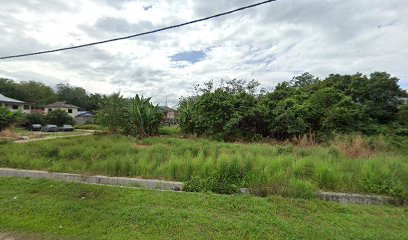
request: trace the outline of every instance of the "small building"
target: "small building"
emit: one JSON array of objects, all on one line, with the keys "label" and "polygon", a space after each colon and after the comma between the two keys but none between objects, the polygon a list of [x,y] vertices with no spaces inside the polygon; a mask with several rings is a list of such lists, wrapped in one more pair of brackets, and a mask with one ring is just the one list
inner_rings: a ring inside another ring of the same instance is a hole
[{"label": "small building", "polygon": [[88,111],[78,111],[77,116],[75,118],[75,123],[81,125],[81,124],[94,123],[95,115]]},{"label": "small building", "polygon": [[68,104],[65,102],[56,102],[44,106],[44,110],[45,114],[47,114],[54,110],[58,110],[56,109],[62,110],[68,113],[68,115],[74,118],[78,115],[78,109],[79,107],[69,104]]},{"label": "small building", "polygon": [[161,106],[160,108],[163,114],[162,119],[162,123],[171,124],[176,124],[177,122],[177,111],[169,107],[165,106]]},{"label": "small building", "polygon": [[14,112],[19,110],[25,113],[30,114],[31,112],[31,105],[23,101],[18,100],[7,97],[1,94],[0,95],[0,106],[2,106],[8,108],[12,111]]}]

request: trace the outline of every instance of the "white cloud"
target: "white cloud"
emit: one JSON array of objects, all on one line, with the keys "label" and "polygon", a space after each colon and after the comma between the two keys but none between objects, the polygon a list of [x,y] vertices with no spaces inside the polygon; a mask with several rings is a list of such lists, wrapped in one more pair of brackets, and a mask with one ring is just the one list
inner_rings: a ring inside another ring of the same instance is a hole
[{"label": "white cloud", "polygon": [[[91,92],[110,93],[120,91],[128,97],[136,93],[154,97],[154,102],[175,104],[180,96],[190,92],[194,84],[224,78],[256,79],[266,87],[270,87],[306,70],[322,78],[331,73],[354,73],[358,71],[367,74],[374,71],[386,71],[401,79],[401,85],[408,89],[408,49],[406,45],[408,37],[408,3],[403,0],[380,1],[326,0],[282,0],[224,17],[148,36],[81,49],[46,55],[0,61],[0,76],[23,80],[34,80],[52,84],[63,82],[83,87]],[[202,1],[198,0],[152,1],[118,1],[114,0],[92,1],[50,1],[22,0],[10,2],[0,1],[0,32],[6,33],[0,39],[0,56],[74,45],[137,33],[210,15],[246,5],[251,3],[243,0]],[[207,54],[198,63],[172,62],[170,57],[179,52],[203,51]]]}]

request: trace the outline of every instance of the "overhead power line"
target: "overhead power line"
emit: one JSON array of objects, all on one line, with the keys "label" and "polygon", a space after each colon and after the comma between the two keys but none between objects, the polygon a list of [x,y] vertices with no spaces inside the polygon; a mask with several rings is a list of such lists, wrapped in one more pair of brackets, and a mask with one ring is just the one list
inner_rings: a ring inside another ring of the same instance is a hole
[{"label": "overhead power line", "polygon": [[271,2],[278,1],[276,0],[268,0],[261,2],[257,3],[225,12],[214,15],[207,17],[183,23],[162,28],[145,32],[127,36],[109,39],[90,43],[67,47],[55,49],[42,51],[28,53],[12,55],[0,57],[0,60],[25,57],[29,56],[45,54],[57,52],[74,49],[92,46],[116,41],[128,39],[137,37],[151,34],[176,28],[200,22],[219,17],[227,15],[244,10],[266,4]]}]

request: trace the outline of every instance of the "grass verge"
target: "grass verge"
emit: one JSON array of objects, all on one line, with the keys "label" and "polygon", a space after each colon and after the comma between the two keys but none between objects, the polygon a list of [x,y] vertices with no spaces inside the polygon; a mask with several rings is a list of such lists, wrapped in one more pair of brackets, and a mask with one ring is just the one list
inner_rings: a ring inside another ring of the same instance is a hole
[{"label": "grass verge", "polygon": [[387,195],[407,199],[408,179],[408,162],[407,155],[397,152],[380,151],[360,156],[354,153],[352,158],[341,151],[345,147],[325,146],[297,147],[292,145],[244,144],[223,143],[201,139],[181,139],[165,137],[147,138],[141,141],[123,136],[110,135],[106,136],[91,136],[68,139],[58,139],[20,144],[0,144],[0,167],[6,167],[89,174],[154,178],[187,182],[191,191],[210,191],[224,193],[234,192],[241,187],[249,187],[261,195],[276,194],[301,198],[313,198],[313,193],[317,190],[344,192],[357,192]]},{"label": "grass verge", "polygon": [[65,238],[70,239],[328,239],[408,239],[408,209],[385,206],[370,206],[342,205],[314,200],[299,200],[276,197],[261,198],[244,196],[215,195],[211,194],[165,192],[58,182],[54,181],[10,178],[0,178],[0,232],[23,232],[48,236],[57,239]]}]

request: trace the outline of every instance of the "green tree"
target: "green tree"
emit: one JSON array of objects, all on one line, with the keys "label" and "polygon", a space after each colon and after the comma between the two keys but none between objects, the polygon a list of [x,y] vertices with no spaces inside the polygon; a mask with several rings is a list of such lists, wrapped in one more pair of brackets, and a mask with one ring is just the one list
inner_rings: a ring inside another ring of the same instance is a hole
[{"label": "green tree", "polygon": [[270,125],[269,124],[270,131],[273,137],[281,140],[303,135],[310,132],[311,127],[307,119],[307,113],[308,109],[296,98],[288,98],[279,102],[273,110],[272,113],[271,119],[269,119]]},{"label": "green tree", "polygon": [[97,112],[97,119],[96,117],[97,122],[104,126],[108,127],[111,133],[119,133],[124,124],[124,116],[126,109],[125,110],[126,101],[119,93],[115,93],[108,96],[103,97],[100,109]]},{"label": "green tree", "polygon": [[80,109],[86,109],[88,105],[89,97],[87,93],[86,94],[86,90],[80,87],[74,87],[67,84],[62,84],[62,83],[57,85],[57,99],[61,101],[66,101],[66,102],[74,105],[80,107]]},{"label": "green tree", "polygon": [[13,98],[24,101],[31,104],[35,109],[49,103],[56,101],[56,96],[52,88],[42,83],[32,81],[16,83],[12,80],[0,78],[0,93],[8,97]]},{"label": "green tree", "polygon": [[182,98],[179,104],[179,120],[181,129],[186,133],[194,133],[198,135],[210,136],[219,139],[225,140],[244,139],[251,140],[263,134],[258,131],[258,126],[262,125],[264,119],[261,117],[262,113],[258,107],[259,98],[255,93],[259,84],[254,81],[247,82],[240,80],[232,80],[225,83],[215,89],[212,83],[206,83],[205,88],[199,89],[201,94],[193,97]]},{"label": "green tree", "polygon": [[17,98],[18,96],[17,85],[13,80],[5,78],[0,78],[0,93],[8,97],[13,98]]},{"label": "green tree", "polygon": [[10,111],[8,108],[0,106],[0,131],[1,131],[10,126],[21,122],[24,120],[24,114],[19,111],[15,112]]},{"label": "green tree", "polygon": [[58,126],[63,126],[61,125],[68,124],[73,125],[74,123],[74,119],[70,116],[69,116],[67,112],[63,110],[57,109],[58,110],[54,110],[48,113],[45,119],[46,119],[46,123],[50,124],[54,124]]},{"label": "green tree", "polygon": [[103,95],[97,93],[95,94],[90,94],[86,105],[85,108],[88,111],[94,111],[98,110],[101,106],[103,101]]},{"label": "green tree", "polygon": [[349,132],[354,130],[358,130],[361,126],[362,120],[364,120],[364,110],[362,106],[356,103],[349,97],[338,91],[333,88],[326,87],[319,90],[314,93],[304,102],[307,109],[307,120],[310,124],[313,132],[331,131],[340,132]]},{"label": "green tree", "polygon": [[195,100],[195,98],[193,97],[183,97],[179,99],[178,110],[178,119],[181,130],[183,132],[187,134],[193,134],[194,132],[194,126],[195,124],[192,118],[193,116],[193,108]]},{"label": "green tree", "polygon": [[408,126],[408,104],[404,104],[399,106],[399,110],[397,116],[397,121],[402,125],[404,125]]},{"label": "green tree", "polygon": [[399,79],[391,76],[391,75],[385,72],[374,72],[368,77],[359,73],[352,75],[346,75],[332,74],[324,81],[324,85],[334,88],[342,92],[346,95],[351,97],[353,101],[364,106],[365,111],[368,116],[376,122],[382,124],[386,124],[396,119],[398,111],[398,106],[401,102],[401,98],[407,96],[406,91],[402,90],[398,84]]},{"label": "green tree", "polygon": [[46,124],[46,116],[43,115],[38,113],[31,113],[33,114],[28,114],[26,118],[27,122],[27,124]]},{"label": "green tree", "polygon": [[162,115],[159,106],[155,106],[150,102],[151,98],[145,98],[142,96],[137,95],[133,98],[131,98],[126,109],[125,115],[124,128],[126,134],[128,134],[141,137],[150,136],[158,133],[159,128]]}]

